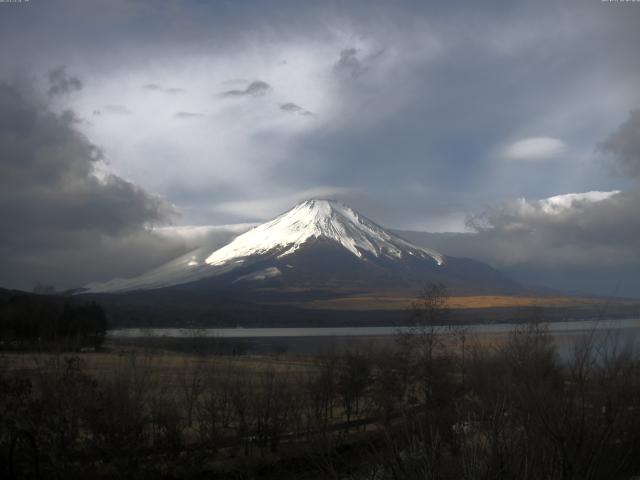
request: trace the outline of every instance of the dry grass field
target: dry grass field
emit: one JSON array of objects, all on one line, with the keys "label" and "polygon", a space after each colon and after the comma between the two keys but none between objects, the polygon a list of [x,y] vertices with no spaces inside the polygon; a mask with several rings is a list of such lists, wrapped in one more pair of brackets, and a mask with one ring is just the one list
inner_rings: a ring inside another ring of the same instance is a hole
[{"label": "dry grass field", "polygon": [[[529,307],[574,308],[596,308],[605,304],[617,306],[630,307],[636,305],[640,306],[639,301],[627,300],[605,300],[598,298],[562,296],[497,296],[451,296],[448,300],[448,308],[457,309],[508,308]],[[315,300],[307,302],[299,302],[292,304],[302,308],[312,309],[357,311],[362,310],[403,310],[416,299],[405,295],[389,294],[354,296]]]},{"label": "dry grass field", "polygon": [[[425,329],[397,338],[393,344],[376,348],[370,342],[354,350],[331,351],[317,356],[286,353],[267,355],[214,355],[154,347],[106,341],[101,352],[0,352],[0,412],[0,451],[10,452],[21,478],[128,478],[337,479],[498,478],[506,468],[512,478],[567,478],[557,474],[556,465],[569,464],[579,474],[570,478],[628,478],[640,471],[637,410],[640,364],[637,357],[622,350],[610,350],[607,343],[593,344],[562,363],[553,339],[544,328],[532,323],[505,334],[476,334],[457,328],[445,334]],[[597,458],[592,476],[585,475],[580,462],[585,457]],[[535,459],[535,473],[526,477],[521,473],[532,468],[522,457]],[[13,478],[6,466],[0,463],[0,478]],[[626,476],[607,477],[613,465]],[[614,424],[603,412],[618,411]],[[590,368],[584,371],[575,368],[586,360]],[[193,339],[184,339],[187,348]]]},{"label": "dry grass field", "polygon": [[314,370],[314,362],[302,357],[284,357],[251,355],[231,356],[199,355],[170,351],[138,349],[128,347],[124,349],[113,349],[109,351],[80,353],[20,352],[3,352],[0,356],[0,364],[5,373],[18,373],[28,376],[36,375],[42,371],[49,371],[66,367],[65,361],[72,356],[80,360],[82,370],[92,377],[100,379],[109,379],[133,370],[142,373],[152,382],[158,382],[169,388],[181,388],[186,374],[197,372],[204,376],[213,376],[231,371],[243,377],[259,376],[269,371],[294,375],[302,375]]}]

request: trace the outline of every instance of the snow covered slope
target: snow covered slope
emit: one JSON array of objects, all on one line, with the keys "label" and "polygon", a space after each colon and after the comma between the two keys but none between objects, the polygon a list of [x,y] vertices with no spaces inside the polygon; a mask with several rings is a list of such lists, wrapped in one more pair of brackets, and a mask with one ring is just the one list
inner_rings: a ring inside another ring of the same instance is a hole
[{"label": "snow covered slope", "polygon": [[307,200],[271,221],[258,226],[233,240],[230,244],[214,252],[206,259],[206,263],[214,266],[227,265],[241,258],[266,254],[275,254],[280,258],[293,253],[310,240],[320,238],[336,242],[360,259],[367,252],[375,257],[384,256],[400,259],[408,255],[424,258],[431,258],[439,265],[443,263],[444,257],[437,252],[415,246],[390,233],[345,205],[334,201],[326,200]]}]

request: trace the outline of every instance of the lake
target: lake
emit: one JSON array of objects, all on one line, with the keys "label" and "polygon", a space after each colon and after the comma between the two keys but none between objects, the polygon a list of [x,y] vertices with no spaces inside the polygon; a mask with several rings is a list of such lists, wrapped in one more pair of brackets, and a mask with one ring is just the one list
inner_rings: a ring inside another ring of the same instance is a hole
[{"label": "lake", "polygon": [[[108,339],[115,344],[133,344],[141,346],[161,346],[165,348],[187,351],[202,348],[205,344],[211,350],[221,353],[234,353],[271,354],[281,352],[301,354],[316,354],[328,351],[390,346],[395,340],[394,336],[400,331],[406,331],[406,328],[388,327],[325,327],[255,328],[150,328],[146,329],[136,328],[116,329],[108,331]],[[635,346],[640,338],[640,319],[630,319],[584,320],[546,323],[556,343],[561,357],[569,359],[576,341],[586,333],[596,330],[599,338],[605,339],[607,345],[628,346]],[[470,338],[497,340],[511,332],[519,324],[507,323],[494,323],[490,324],[477,324],[465,326]],[[456,331],[446,327],[440,327],[443,333]]]},{"label": "lake", "polygon": [[[203,328],[199,329],[189,328],[129,328],[109,330],[108,337],[115,338],[143,338],[156,337],[179,338],[225,338],[234,339],[267,338],[302,337],[381,337],[394,335],[401,331],[407,331],[405,327],[388,326],[384,327],[364,327],[301,327],[275,328]],[[594,329],[601,330],[640,330],[640,319],[620,319],[610,320],[582,320],[547,323],[549,331],[556,334],[588,332]],[[518,324],[504,323],[495,323],[491,324],[476,324],[463,326],[469,333],[492,334],[508,333],[518,326]],[[450,329],[446,327],[440,327],[444,333]]]}]

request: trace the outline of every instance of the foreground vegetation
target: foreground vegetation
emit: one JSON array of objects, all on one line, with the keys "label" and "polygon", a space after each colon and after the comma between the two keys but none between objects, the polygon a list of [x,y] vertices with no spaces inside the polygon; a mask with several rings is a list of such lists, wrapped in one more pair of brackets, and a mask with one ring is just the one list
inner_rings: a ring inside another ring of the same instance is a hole
[{"label": "foreground vegetation", "polygon": [[551,336],[535,319],[511,333],[505,340],[495,344],[482,343],[460,328],[444,331],[433,326],[443,320],[446,298],[432,290],[414,307],[410,332],[399,336],[389,349],[349,349],[312,357],[277,356],[266,357],[181,354],[135,349],[89,353],[6,353],[0,363],[0,426],[1,478],[248,478],[433,479],[600,479],[631,478],[640,472],[640,358],[607,334],[593,332],[577,341],[570,357],[561,359]]}]

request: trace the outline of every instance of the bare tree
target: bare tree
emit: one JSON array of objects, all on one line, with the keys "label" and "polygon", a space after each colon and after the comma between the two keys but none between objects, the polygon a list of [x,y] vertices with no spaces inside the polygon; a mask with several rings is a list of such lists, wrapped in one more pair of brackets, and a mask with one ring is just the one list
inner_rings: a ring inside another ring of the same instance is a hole
[{"label": "bare tree", "polygon": [[203,369],[202,362],[198,360],[189,358],[184,358],[182,364],[180,371],[179,380],[186,412],[186,423],[188,427],[192,427],[193,421],[193,414],[199,399],[202,394],[204,389],[203,380]]},{"label": "bare tree", "polygon": [[359,413],[361,401],[371,380],[371,366],[370,359],[363,353],[347,351],[341,359],[338,377],[338,391],[342,399],[343,408],[346,416],[346,429],[348,432],[353,416],[357,417]]}]

